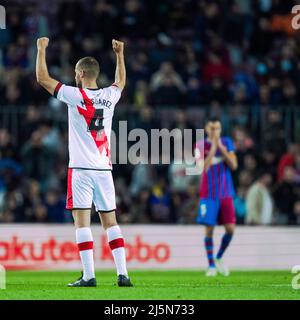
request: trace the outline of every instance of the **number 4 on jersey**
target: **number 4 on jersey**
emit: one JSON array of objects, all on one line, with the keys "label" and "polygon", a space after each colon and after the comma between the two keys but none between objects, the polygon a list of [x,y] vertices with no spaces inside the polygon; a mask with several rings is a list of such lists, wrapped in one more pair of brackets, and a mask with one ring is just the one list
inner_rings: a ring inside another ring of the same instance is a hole
[{"label": "number 4 on jersey", "polygon": [[88,130],[91,131],[96,131],[98,132],[104,129],[103,122],[103,109],[95,109],[95,111],[92,118],[90,123],[88,127]]}]

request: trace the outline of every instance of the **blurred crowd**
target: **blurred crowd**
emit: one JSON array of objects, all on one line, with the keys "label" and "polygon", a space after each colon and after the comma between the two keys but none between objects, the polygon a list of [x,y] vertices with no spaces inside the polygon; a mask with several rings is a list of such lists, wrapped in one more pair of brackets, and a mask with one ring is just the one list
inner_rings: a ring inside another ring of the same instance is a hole
[{"label": "blurred crowd", "polygon": [[[94,56],[100,61],[99,86],[109,86],[114,80],[115,59],[111,47],[111,38],[125,40],[126,47],[127,84],[120,103],[117,107],[114,125],[116,132],[118,120],[127,120],[129,129],[140,128],[150,132],[151,128],[203,128],[207,116],[218,116],[222,121],[224,133],[233,136],[239,161],[239,169],[234,175],[237,194],[234,200],[239,224],[300,224],[300,119],[298,110],[300,103],[300,88],[299,35],[291,26],[291,9],[296,2],[291,0],[165,0],[160,2],[141,0],[102,0],[16,1],[4,1],[7,18],[7,28],[0,31],[0,222],[68,222],[72,220],[69,212],[65,210],[66,176],[68,157],[67,115],[65,107],[36,84],[35,76],[36,38],[49,35],[50,41],[47,56],[50,75],[66,84],[74,85],[74,64],[84,56]],[[199,192],[199,178],[184,175],[185,166],[172,165],[114,165],[114,171],[119,221],[133,223],[195,223]]]}]

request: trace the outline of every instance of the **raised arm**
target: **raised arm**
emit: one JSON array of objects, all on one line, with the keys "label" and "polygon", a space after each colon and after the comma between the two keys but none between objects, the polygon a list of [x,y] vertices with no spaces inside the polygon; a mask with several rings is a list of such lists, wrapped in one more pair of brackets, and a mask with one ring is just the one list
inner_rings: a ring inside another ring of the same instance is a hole
[{"label": "raised arm", "polygon": [[38,39],[37,40],[37,49],[36,70],[36,78],[38,83],[43,87],[52,95],[54,94],[54,91],[59,82],[49,76],[48,70],[46,62],[46,49],[49,43],[49,38],[43,37]]},{"label": "raised arm", "polygon": [[124,43],[120,41],[113,39],[112,42],[112,46],[114,51],[116,55],[116,64],[115,79],[115,83],[122,91],[125,86],[126,82],[126,73],[124,57]]}]

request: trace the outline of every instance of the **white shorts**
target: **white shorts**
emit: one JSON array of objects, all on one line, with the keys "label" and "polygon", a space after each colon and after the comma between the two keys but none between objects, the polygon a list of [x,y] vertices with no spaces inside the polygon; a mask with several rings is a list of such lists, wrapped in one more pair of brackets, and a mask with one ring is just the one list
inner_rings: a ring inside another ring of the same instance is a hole
[{"label": "white shorts", "polygon": [[106,171],[82,169],[76,169],[68,168],[68,179],[66,208],[70,210],[77,209],[91,209],[93,202],[97,211],[108,212],[116,209],[115,190],[111,171]]}]

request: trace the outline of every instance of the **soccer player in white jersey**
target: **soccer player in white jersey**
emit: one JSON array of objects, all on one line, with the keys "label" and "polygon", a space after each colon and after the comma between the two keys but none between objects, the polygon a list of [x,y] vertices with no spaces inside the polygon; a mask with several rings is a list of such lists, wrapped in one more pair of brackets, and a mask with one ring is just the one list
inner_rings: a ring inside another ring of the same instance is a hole
[{"label": "soccer player in white jersey", "polygon": [[102,225],[107,233],[108,240],[116,266],[119,286],[132,286],[126,267],[126,260],[123,236],[116,220],[115,210],[116,206],[114,185],[112,175],[112,166],[110,158],[110,138],[112,119],[115,106],[119,100],[126,81],[126,72],[124,60],[124,43],[116,40],[112,40],[112,46],[116,56],[115,82],[107,88],[98,88],[96,81],[100,73],[99,65],[96,59],[92,57],[86,57],[79,60],[75,67],[75,78],[77,87],[65,85],[50,77],[48,71],[46,61],[46,49],[49,43],[49,39],[45,37],[37,39],[36,76],[38,83],[59,100],[68,105],[69,136],[69,159],[67,197],[67,209],[72,210],[76,231],[76,239],[80,253],[83,270],[82,275],[78,280],[67,285],[73,287],[96,287],[96,281],[94,269],[93,246],[93,238],[90,227],[92,201],[101,219]]}]

